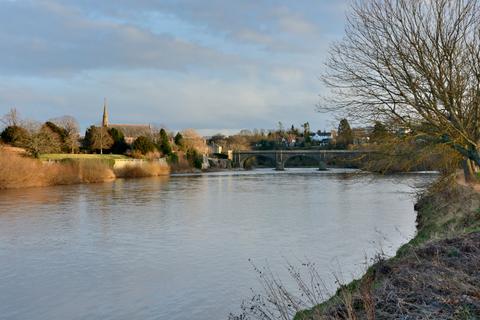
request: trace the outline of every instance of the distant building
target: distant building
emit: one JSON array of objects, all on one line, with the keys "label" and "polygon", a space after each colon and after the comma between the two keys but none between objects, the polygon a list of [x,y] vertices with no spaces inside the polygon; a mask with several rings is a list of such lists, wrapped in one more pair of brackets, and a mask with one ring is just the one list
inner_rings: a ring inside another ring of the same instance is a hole
[{"label": "distant building", "polygon": [[209,153],[212,154],[221,154],[223,151],[223,147],[220,145],[214,142],[212,142],[208,145],[209,149]]},{"label": "distant building", "polygon": [[368,144],[370,140],[370,137],[373,131],[373,127],[368,126],[370,127],[361,127],[353,128],[352,130],[354,137],[354,143],[355,145]]},{"label": "distant building", "polygon": [[326,145],[333,142],[334,130],[330,131],[331,132],[323,131],[320,130],[311,136],[312,141],[319,143],[321,145]]},{"label": "distant building", "polygon": [[151,135],[153,131],[151,125],[143,124],[109,124],[109,116],[108,112],[106,98],[104,104],[103,116],[102,121],[102,126],[109,128],[115,128],[123,134],[125,138],[125,142],[129,144],[133,143],[138,137]]}]

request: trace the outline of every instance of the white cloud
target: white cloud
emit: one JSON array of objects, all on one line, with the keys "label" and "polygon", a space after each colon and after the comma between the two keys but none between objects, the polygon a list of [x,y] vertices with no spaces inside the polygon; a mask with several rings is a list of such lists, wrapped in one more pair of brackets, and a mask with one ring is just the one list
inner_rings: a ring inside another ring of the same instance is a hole
[{"label": "white cloud", "polygon": [[[313,111],[320,85],[316,78],[319,74],[330,34],[324,31],[325,27],[333,24],[340,30],[342,25],[333,21],[341,14],[343,1],[327,2],[311,0],[286,1],[250,0],[241,1],[153,0],[31,0],[8,2],[0,1],[0,112],[16,105],[26,116],[43,120],[64,114],[77,116],[84,126],[98,121],[103,97],[108,97],[111,105],[113,122],[151,122],[162,123],[173,129],[191,127],[206,129],[272,127],[278,121],[297,124],[307,121],[314,125],[323,126],[324,119]],[[170,16],[167,22],[157,20]]]}]

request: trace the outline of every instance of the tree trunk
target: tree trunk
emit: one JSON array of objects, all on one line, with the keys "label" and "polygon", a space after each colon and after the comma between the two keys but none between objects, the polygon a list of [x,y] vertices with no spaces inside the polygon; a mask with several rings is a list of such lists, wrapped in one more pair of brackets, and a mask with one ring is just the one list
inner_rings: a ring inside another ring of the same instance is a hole
[{"label": "tree trunk", "polygon": [[465,159],[462,161],[462,165],[466,182],[472,182],[476,181],[476,174],[475,165],[473,161],[469,159]]}]

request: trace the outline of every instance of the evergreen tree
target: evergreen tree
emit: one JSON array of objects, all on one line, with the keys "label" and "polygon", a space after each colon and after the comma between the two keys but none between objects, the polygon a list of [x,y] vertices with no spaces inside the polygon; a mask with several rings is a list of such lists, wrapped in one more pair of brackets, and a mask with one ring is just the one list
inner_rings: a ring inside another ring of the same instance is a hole
[{"label": "evergreen tree", "polygon": [[113,140],[113,144],[111,148],[112,153],[117,154],[124,154],[128,148],[128,146],[126,142],[125,141],[124,134],[119,130],[115,128],[110,128],[108,131]]},{"label": "evergreen tree", "polygon": [[351,128],[347,119],[346,120],[345,118],[340,121],[338,129],[337,143],[337,147],[338,146],[342,148],[346,148],[353,143],[354,138],[352,129]]},{"label": "evergreen tree", "polygon": [[184,145],[184,140],[183,135],[179,132],[175,135],[174,140],[175,144],[179,147],[183,147]]},{"label": "evergreen tree", "polygon": [[25,142],[28,139],[29,135],[28,131],[20,126],[13,125],[5,128],[0,135],[1,138],[4,143],[6,143],[10,144],[14,146],[21,147]]},{"label": "evergreen tree", "polygon": [[139,136],[134,142],[132,145],[133,150],[137,151],[144,155],[150,152],[156,151],[155,150],[155,145],[152,140],[144,136]]},{"label": "evergreen tree", "polygon": [[159,133],[160,135],[159,150],[166,156],[170,155],[172,152],[172,148],[170,144],[169,138],[167,132],[162,128]]}]

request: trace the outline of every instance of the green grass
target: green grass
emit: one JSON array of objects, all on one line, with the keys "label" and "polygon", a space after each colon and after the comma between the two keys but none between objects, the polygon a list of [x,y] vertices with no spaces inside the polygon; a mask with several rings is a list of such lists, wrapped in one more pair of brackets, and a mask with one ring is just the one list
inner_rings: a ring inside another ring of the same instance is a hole
[{"label": "green grass", "polygon": [[76,160],[91,159],[112,160],[129,159],[129,158],[123,155],[109,154],[99,155],[101,154],[43,154],[38,157],[42,160],[64,160],[69,159]]}]

